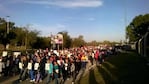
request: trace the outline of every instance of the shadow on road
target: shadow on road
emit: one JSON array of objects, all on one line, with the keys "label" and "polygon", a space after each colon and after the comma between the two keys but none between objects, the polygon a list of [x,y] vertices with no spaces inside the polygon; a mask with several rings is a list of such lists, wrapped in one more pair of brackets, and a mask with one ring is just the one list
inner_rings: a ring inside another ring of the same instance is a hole
[{"label": "shadow on road", "polygon": [[16,80],[11,83],[13,84],[20,84],[19,80]]},{"label": "shadow on road", "polygon": [[81,78],[82,78],[85,71],[85,69],[82,69],[79,73],[77,77],[77,84],[81,84],[80,81],[81,83]]},{"label": "shadow on road", "polygon": [[97,82],[95,77],[94,70],[93,69],[89,71],[89,84],[98,84],[98,82]]}]

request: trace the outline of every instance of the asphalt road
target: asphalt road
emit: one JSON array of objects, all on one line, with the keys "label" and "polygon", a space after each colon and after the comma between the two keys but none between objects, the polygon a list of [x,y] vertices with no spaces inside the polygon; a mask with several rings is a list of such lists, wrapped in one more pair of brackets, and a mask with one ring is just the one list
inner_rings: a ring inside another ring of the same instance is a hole
[{"label": "asphalt road", "polygon": [[[36,84],[31,82],[30,81],[29,79],[28,79],[21,82],[19,82],[18,78],[19,80],[19,75],[15,76],[7,77],[0,77],[0,84]],[[82,71],[81,69],[77,76],[75,80],[76,83],[79,79],[80,80],[81,77],[86,75],[89,71],[89,70],[95,66],[95,64],[91,66],[87,64],[87,66],[85,70],[82,69]],[[68,79],[70,80],[66,80],[64,84],[72,84],[72,78]],[[46,84],[46,77],[42,82],[36,83],[39,84]],[[55,80],[51,81],[51,83],[49,84],[55,84],[54,81]],[[90,67],[90,68],[89,69],[89,67]]]},{"label": "asphalt road", "polygon": [[[32,82],[29,81],[31,80],[27,79],[21,82],[17,79],[19,79],[19,75],[11,77],[4,77],[0,78],[0,84],[36,84]],[[72,80],[72,78],[68,79],[70,80],[66,80],[64,84],[71,84]],[[39,84],[46,84],[46,77],[42,82],[36,83]],[[50,84],[55,84],[54,80],[52,81],[51,82]],[[60,80],[60,79],[59,78],[59,80]]]}]

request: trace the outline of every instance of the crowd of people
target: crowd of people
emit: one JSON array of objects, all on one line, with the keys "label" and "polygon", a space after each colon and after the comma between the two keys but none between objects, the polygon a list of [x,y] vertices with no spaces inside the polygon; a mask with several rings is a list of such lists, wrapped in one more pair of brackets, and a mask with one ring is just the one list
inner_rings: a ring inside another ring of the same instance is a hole
[{"label": "crowd of people", "polygon": [[47,50],[49,49],[44,50],[38,49],[40,50],[35,50],[34,53],[30,53],[22,54],[17,56],[13,55],[9,55],[5,57],[0,56],[0,76],[7,76],[19,74],[19,80],[20,82],[26,80],[26,79],[30,79],[30,82],[39,83],[37,82],[42,82],[43,79],[46,79],[46,84],[50,84],[50,81],[51,83],[53,79],[55,82],[55,84],[64,84],[65,81],[70,79],[70,78],[74,79],[72,80],[72,84],[74,83],[77,75],[81,69],[85,69],[87,68],[86,65],[89,64],[90,66],[94,65],[94,63],[100,66],[107,56],[113,53],[114,53],[114,49],[110,47],[106,48],[106,49],[91,47],[83,47],[79,48],[75,48],[60,50]]}]

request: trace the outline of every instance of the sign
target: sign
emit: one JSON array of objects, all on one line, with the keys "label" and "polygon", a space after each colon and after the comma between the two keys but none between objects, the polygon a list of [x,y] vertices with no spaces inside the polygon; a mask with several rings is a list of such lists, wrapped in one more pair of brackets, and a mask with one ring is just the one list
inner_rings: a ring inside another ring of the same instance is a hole
[{"label": "sign", "polygon": [[61,64],[60,60],[57,60],[58,65],[62,65]]},{"label": "sign", "polygon": [[13,55],[17,57],[22,54],[20,53],[22,52],[13,52]]},{"label": "sign", "polygon": [[60,56],[58,51],[56,50],[53,51],[54,53],[55,54],[58,56]]},{"label": "sign", "polygon": [[63,44],[63,35],[62,34],[58,34],[54,36],[52,34],[51,37],[51,44],[55,44],[53,43],[58,44]]},{"label": "sign", "polygon": [[4,57],[8,55],[8,52],[7,51],[3,51],[2,54],[3,58]]},{"label": "sign", "polygon": [[34,68],[34,70],[38,70],[39,64],[40,63],[35,63]]},{"label": "sign", "polygon": [[68,65],[69,64],[65,63],[65,70],[67,70]]},{"label": "sign", "polygon": [[32,63],[28,63],[28,67],[27,65],[28,70],[31,70],[32,68]]},{"label": "sign", "polygon": [[23,69],[23,65],[20,61],[19,64],[19,69]]},{"label": "sign", "polygon": [[51,54],[52,53],[48,52],[48,56],[51,56]]},{"label": "sign", "polygon": [[50,63],[46,63],[45,66],[45,70],[49,70],[50,68]]},{"label": "sign", "polygon": [[59,70],[57,69],[54,71],[57,73],[59,73]]},{"label": "sign", "polygon": [[63,35],[61,34],[57,34],[57,42],[55,43],[59,44],[63,44]]}]

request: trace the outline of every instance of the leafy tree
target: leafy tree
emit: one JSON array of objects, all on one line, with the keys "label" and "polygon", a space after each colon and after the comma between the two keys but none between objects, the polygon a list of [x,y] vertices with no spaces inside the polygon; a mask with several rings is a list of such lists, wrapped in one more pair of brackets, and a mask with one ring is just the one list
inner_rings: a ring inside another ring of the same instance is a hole
[{"label": "leafy tree", "polygon": [[[0,18],[0,40],[1,38],[0,43],[4,45],[5,49],[6,47],[6,45],[9,44],[12,39],[15,39],[16,35],[13,30],[14,26],[14,23],[12,22],[7,23],[4,18]],[[9,24],[9,33],[7,29],[7,28],[7,24]]]},{"label": "leafy tree", "polygon": [[130,42],[134,42],[141,38],[141,37],[145,35],[145,34],[148,30],[149,26],[149,14],[144,14],[146,15],[140,15],[135,17],[132,21],[126,28],[126,38],[128,38]]},{"label": "leafy tree", "polygon": [[37,40],[39,32],[35,30],[32,31],[26,31],[27,35],[26,33],[26,43],[27,41],[26,46],[29,46],[27,47],[31,48],[33,44],[37,41],[39,40]]},{"label": "leafy tree", "polygon": [[94,40],[95,41],[88,42],[87,45],[90,46],[98,46],[100,43]]},{"label": "leafy tree", "polygon": [[78,36],[78,38],[74,38],[72,41],[72,46],[75,47],[80,47],[85,45],[86,43],[84,40],[82,35]]},{"label": "leafy tree", "polygon": [[37,38],[36,42],[32,45],[32,48],[38,49],[41,48],[41,49],[50,48],[51,44],[50,43],[50,38],[46,37],[37,37]]},{"label": "leafy tree", "polygon": [[25,46],[27,48],[32,48],[32,47],[37,40],[37,39],[39,32],[35,30],[31,31],[27,28],[25,27],[16,27],[14,30],[14,31],[16,35],[16,39],[13,39],[11,42],[12,45],[17,46]]},{"label": "leafy tree", "polygon": [[13,39],[11,42],[12,45],[17,46],[25,46],[25,40],[26,34],[25,30],[21,27],[16,27],[14,30],[14,31],[16,35],[16,39]]},{"label": "leafy tree", "polygon": [[110,45],[112,43],[110,41],[104,40],[103,43],[104,44]]}]

